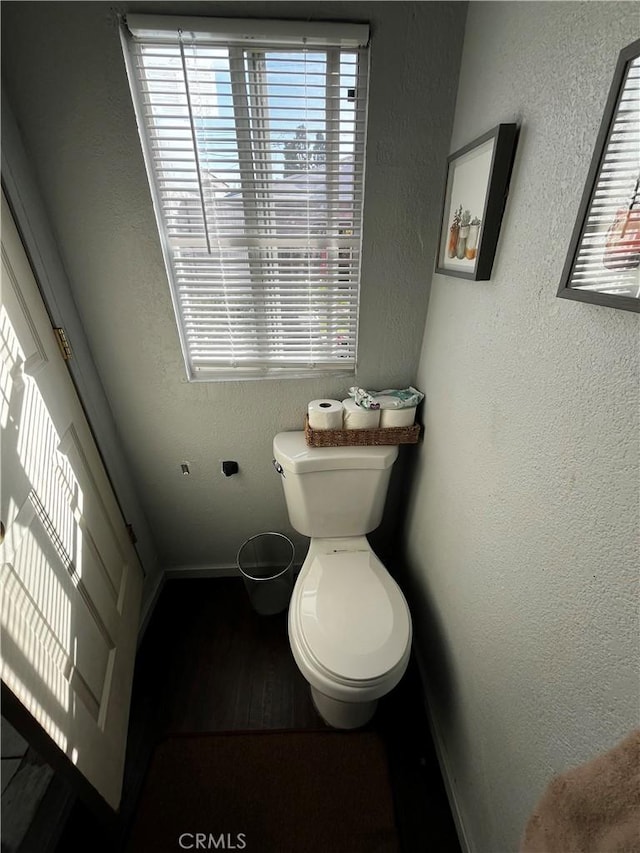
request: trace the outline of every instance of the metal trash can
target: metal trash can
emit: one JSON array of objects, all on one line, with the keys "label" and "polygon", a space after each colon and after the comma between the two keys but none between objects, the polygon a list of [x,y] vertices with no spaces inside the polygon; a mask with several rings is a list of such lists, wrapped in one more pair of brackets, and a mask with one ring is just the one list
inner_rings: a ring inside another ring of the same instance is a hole
[{"label": "metal trash can", "polygon": [[267,532],[253,536],[244,542],[237,553],[237,565],[242,575],[253,609],[261,615],[273,615],[286,610],[289,604],[293,586],[294,545],[288,537],[279,533]]}]

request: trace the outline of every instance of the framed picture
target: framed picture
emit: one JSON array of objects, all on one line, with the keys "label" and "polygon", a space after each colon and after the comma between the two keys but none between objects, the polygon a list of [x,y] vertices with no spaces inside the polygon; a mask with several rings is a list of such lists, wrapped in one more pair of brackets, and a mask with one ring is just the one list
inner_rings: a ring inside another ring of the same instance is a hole
[{"label": "framed picture", "polygon": [[447,177],[436,268],[436,273],[475,280],[486,280],[490,279],[514,159],[518,129],[517,124],[501,124],[447,158]]},{"label": "framed picture", "polygon": [[636,312],[640,310],[640,39],[620,52],[604,112],[562,275],[557,296]]}]

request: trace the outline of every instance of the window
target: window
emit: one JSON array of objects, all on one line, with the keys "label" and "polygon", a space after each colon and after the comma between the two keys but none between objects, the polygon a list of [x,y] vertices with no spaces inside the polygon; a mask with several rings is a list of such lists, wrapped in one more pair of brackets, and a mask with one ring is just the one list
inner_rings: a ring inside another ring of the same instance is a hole
[{"label": "window", "polygon": [[640,308],[640,39],[620,52],[599,132],[591,165],[557,296],[638,312]]},{"label": "window", "polygon": [[188,376],[199,380],[318,375],[355,370],[359,294],[368,64],[368,26],[355,25],[129,15],[122,29],[123,47]]}]

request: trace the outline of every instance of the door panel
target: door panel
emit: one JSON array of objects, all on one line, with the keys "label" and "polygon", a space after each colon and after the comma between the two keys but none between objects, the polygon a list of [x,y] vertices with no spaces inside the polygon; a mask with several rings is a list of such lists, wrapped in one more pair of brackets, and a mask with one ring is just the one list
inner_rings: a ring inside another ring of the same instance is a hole
[{"label": "door panel", "polygon": [[2,349],[0,380],[1,471],[0,508],[6,534],[0,550],[2,645],[1,679],[110,806],[117,808],[120,798],[142,582],[142,572],[93,438],[58,346],[4,195],[2,201],[2,304],[0,310],[0,345]]}]

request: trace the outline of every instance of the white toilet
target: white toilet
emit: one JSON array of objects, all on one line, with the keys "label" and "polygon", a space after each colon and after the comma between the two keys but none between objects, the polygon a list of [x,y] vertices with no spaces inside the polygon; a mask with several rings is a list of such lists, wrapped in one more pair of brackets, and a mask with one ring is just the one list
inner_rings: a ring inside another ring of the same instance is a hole
[{"label": "white toilet", "polygon": [[295,661],[311,688],[312,698],[319,713],[330,726],[349,730],[364,725],[373,716],[378,700],[399,682],[408,664],[411,647],[412,628],[408,607],[402,592],[373,551],[365,535],[376,528],[381,520],[391,469],[399,450],[394,446],[308,448],[303,431],[278,433],[273,442],[274,464],[281,475],[290,521],[295,530],[311,538],[309,550],[296,582],[289,607],[289,639]]}]

